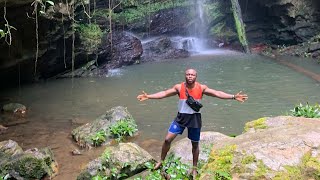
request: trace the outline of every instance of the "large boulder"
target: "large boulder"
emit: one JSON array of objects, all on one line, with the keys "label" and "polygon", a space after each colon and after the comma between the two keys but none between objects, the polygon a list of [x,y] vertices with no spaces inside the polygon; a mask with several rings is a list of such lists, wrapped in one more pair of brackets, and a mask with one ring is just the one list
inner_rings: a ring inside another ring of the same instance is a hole
[{"label": "large boulder", "polygon": [[[200,148],[199,161],[206,162],[208,158],[210,151],[214,144],[218,142],[218,141],[231,139],[231,137],[225,135],[217,132],[201,132],[200,139]],[[192,159],[193,161],[192,152],[192,145],[190,139],[186,138],[184,138],[174,143],[171,148],[169,153],[181,158],[181,162],[192,165]]]},{"label": "large boulder", "polygon": [[55,160],[53,153],[50,148],[36,149],[38,148],[31,149],[24,151],[22,149],[17,143],[11,140],[7,140],[9,141],[4,141],[0,142],[0,174],[4,175],[8,175],[14,179],[41,179],[47,177],[51,178],[55,176],[58,170],[57,167],[57,163]]},{"label": "large boulder", "polygon": [[[136,37],[129,33],[125,32],[114,32],[111,34],[110,32],[108,35],[103,41],[108,43],[110,48],[111,46],[112,48],[111,55],[111,59],[105,67],[108,69],[116,68],[124,66],[131,65],[137,62],[139,62],[141,56],[143,52],[141,41]],[[111,45],[112,42],[112,47]]]},{"label": "large boulder", "polygon": [[141,58],[142,63],[143,62],[150,61],[156,61],[168,59],[172,59],[185,58],[190,56],[190,54],[187,50],[180,48],[177,47],[177,46],[170,38],[166,37],[160,37],[155,39],[154,39],[147,42],[143,44],[144,50],[144,52]]},{"label": "large boulder", "polygon": [[133,143],[120,143],[116,146],[107,146],[102,156],[90,162],[77,178],[77,180],[89,180],[93,177],[98,175],[102,177],[106,177],[112,179],[118,179],[124,176],[131,176],[140,172],[146,169],[145,163],[149,162],[154,163],[155,161],[151,155],[146,151],[137,145]]},{"label": "large boulder", "polygon": [[22,105],[24,104],[16,103],[7,103],[9,104],[5,104],[2,108],[3,111],[6,112],[7,112],[15,114],[25,114],[26,112],[26,106]]},{"label": "large boulder", "polygon": [[270,118],[261,118],[255,121],[246,124],[245,133],[234,138],[221,140],[215,143],[209,157],[208,162],[203,168],[203,173],[200,179],[210,179],[219,172],[226,172],[231,174],[233,178],[246,179],[319,179],[320,177],[320,119],[301,118],[285,116]]},{"label": "large boulder", "polygon": [[[79,145],[82,147],[89,147],[95,146],[95,144],[93,138],[96,134],[102,131],[104,132],[108,132],[110,126],[121,120],[132,119],[133,119],[132,116],[125,107],[119,106],[115,107],[114,107],[109,110],[104,114],[95,120],[90,123],[85,124],[72,130],[72,134],[71,132],[73,138],[77,143]],[[107,136],[103,138],[105,138],[105,143],[108,143],[111,139],[111,137]]]}]

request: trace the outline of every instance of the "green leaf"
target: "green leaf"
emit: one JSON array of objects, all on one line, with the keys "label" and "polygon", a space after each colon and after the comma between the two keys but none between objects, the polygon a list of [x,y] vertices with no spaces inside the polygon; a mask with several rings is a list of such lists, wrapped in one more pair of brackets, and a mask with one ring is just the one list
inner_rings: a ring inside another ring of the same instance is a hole
[{"label": "green leaf", "polygon": [[4,37],[5,37],[5,33],[1,28],[0,30],[0,39]]}]

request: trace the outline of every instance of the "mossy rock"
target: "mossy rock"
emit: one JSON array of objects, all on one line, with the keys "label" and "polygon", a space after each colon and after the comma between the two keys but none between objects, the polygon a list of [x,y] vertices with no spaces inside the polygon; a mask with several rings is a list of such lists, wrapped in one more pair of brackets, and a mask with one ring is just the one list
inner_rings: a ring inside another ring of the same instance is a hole
[{"label": "mossy rock", "polygon": [[[88,123],[79,127],[75,128],[71,133],[73,138],[77,143],[79,145],[82,147],[91,147],[95,146],[94,142],[92,138],[93,137],[99,132],[103,131],[105,132],[109,132],[109,127],[121,120],[128,119],[132,119],[133,121],[132,115],[128,112],[127,108],[121,106],[117,106],[112,108],[106,112],[106,113],[90,123]],[[106,136],[105,139],[105,143],[107,143],[111,140],[111,136]]]},{"label": "mossy rock", "polygon": [[89,180],[96,176],[105,177],[109,179],[121,179],[122,175],[129,177],[141,172],[146,169],[145,163],[149,162],[154,163],[155,161],[151,155],[146,151],[137,145],[133,143],[120,143],[115,146],[108,146],[100,157],[90,162],[87,166],[80,174],[77,178],[77,180]]},{"label": "mossy rock", "polygon": [[35,148],[34,149],[30,149],[26,151],[22,151],[18,153],[13,153],[10,151],[3,151],[5,150],[0,151],[0,156],[1,160],[0,165],[0,174],[6,175],[7,174],[16,179],[41,179],[45,177],[53,177],[57,172],[57,164],[54,158],[53,153],[50,148],[44,148],[39,150]]}]

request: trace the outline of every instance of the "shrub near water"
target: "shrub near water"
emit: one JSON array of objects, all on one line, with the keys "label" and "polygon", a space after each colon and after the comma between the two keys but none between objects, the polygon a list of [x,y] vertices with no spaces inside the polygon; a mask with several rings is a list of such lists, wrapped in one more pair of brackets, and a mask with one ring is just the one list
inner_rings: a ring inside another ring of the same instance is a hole
[{"label": "shrub near water", "polygon": [[125,119],[121,120],[114,124],[115,125],[110,126],[109,131],[111,136],[112,135],[117,141],[121,141],[124,140],[125,137],[129,136],[133,136],[134,134],[137,130],[137,126],[134,120],[130,118],[129,119]]},{"label": "shrub near water", "polygon": [[93,142],[94,146],[98,146],[105,142],[106,141],[108,136],[112,136],[111,137],[116,139],[119,142],[123,141],[125,138],[129,136],[132,137],[137,130],[137,126],[135,122],[132,118],[127,118],[129,119],[124,119],[120,120],[114,124],[110,126],[108,130],[101,130],[96,133],[92,136],[91,135],[91,139]]},{"label": "shrub near water", "polygon": [[302,105],[301,103],[294,108],[295,109],[290,110],[292,116],[300,117],[313,118],[320,118],[320,105],[318,104],[317,104],[313,106],[308,104],[308,102],[306,105]]},{"label": "shrub near water", "polygon": [[135,180],[161,180],[165,179],[176,180],[189,180],[191,175],[187,172],[190,168],[190,166],[181,162],[181,158],[177,157],[172,154],[170,154],[167,159],[163,162],[162,167],[161,169],[155,170],[154,169],[154,164],[149,162],[145,163],[145,165],[149,170],[150,173],[145,177],[144,178],[140,177],[137,177],[133,179]]}]

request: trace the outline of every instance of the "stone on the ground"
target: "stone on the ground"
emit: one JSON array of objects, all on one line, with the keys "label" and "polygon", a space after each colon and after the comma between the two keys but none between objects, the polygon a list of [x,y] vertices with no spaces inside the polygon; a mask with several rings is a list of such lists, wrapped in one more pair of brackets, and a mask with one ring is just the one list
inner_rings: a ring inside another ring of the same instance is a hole
[{"label": "stone on the ground", "polygon": [[203,174],[200,179],[209,179],[221,172],[229,172],[234,179],[320,179],[320,119],[318,119],[284,116],[270,118],[261,118],[255,121],[248,123],[246,128],[246,132],[234,138],[221,140],[215,143],[209,157],[208,162],[202,169]]},{"label": "stone on the ground", "polygon": [[[215,143],[221,140],[225,140],[230,139],[232,138],[228,136],[217,132],[201,132],[200,139],[200,145],[199,143],[200,148],[199,161],[201,161],[206,162],[207,160],[212,147]],[[190,139],[186,138],[184,138],[174,143],[171,148],[169,153],[171,153],[178,157],[180,157],[181,162],[191,165],[192,165],[192,159],[193,161],[192,154],[192,145]]]},{"label": "stone on the ground", "polygon": [[120,143],[115,146],[107,146],[103,154],[98,158],[90,162],[77,178],[77,180],[88,180],[95,176],[99,175],[105,177],[112,179],[119,179],[123,175],[129,177],[142,171],[146,169],[145,163],[149,162],[154,163],[155,161],[151,155],[146,151],[137,145],[133,143]]},{"label": "stone on the ground", "polygon": [[7,140],[9,141],[4,141],[0,142],[0,174],[4,175],[8,175],[14,179],[41,179],[46,177],[51,178],[55,176],[58,170],[57,167],[57,162],[55,161],[53,153],[50,148],[36,149],[36,148],[23,151],[21,147],[15,142],[11,140]]},{"label": "stone on the ground", "polygon": [[25,114],[26,112],[26,106],[23,105],[19,103],[7,103],[9,104],[5,104],[2,108],[3,111],[8,112],[14,113]]}]

